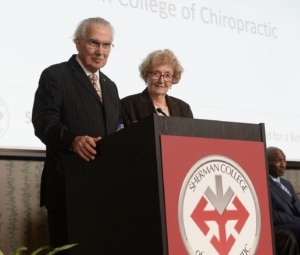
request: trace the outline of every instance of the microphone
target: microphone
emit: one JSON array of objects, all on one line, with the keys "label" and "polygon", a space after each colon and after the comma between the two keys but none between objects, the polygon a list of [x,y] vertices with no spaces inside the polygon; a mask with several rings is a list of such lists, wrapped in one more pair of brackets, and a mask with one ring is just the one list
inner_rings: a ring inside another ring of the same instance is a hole
[{"label": "microphone", "polygon": [[161,108],[156,108],[156,111],[161,114],[165,116],[166,116],[168,115],[164,112],[163,111]]}]

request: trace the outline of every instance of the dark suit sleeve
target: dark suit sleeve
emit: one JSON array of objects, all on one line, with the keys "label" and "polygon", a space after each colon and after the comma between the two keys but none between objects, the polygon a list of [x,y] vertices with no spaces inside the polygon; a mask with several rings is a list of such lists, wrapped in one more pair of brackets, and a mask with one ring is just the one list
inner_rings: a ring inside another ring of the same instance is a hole
[{"label": "dark suit sleeve", "polygon": [[277,210],[273,210],[273,221],[274,225],[280,225],[294,223],[295,221],[299,221],[300,224],[300,218],[290,214],[285,213],[287,212]]},{"label": "dark suit sleeve", "polygon": [[34,102],[32,114],[32,122],[34,126],[36,136],[40,138],[43,143],[47,145],[49,149],[53,148],[65,151],[69,150],[71,143],[75,136],[75,134],[72,134],[65,125],[61,123],[60,118],[60,110],[63,104],[62,99],[61,83],[59,81],[59,76],[55,75],[56,71],[55,68],[48,68],[42,72],[39,82],[38,88],[36,92]]}]

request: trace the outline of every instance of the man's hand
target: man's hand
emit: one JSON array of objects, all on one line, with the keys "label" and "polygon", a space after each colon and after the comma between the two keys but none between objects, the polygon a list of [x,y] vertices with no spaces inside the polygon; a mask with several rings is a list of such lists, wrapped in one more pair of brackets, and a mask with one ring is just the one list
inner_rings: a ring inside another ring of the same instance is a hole
[{"label": "man's hand", "polygon": [[87,161],[94,160],[97,153],[95,149],[96,147],[96,142],[102,139],[101,137],[96,137],[96,138],[88,136],[78,136],[73,140],[71,148],[73,152],[77,153],[81,158]]}]

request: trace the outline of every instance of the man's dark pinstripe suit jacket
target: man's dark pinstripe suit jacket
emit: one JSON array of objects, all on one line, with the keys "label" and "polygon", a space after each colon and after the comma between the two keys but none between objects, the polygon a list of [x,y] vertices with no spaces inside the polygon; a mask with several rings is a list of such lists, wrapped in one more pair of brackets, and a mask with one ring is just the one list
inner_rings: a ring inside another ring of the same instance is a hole
[{"label": "man's dark pinstripe suit jacket", "polygon": [[88,135],[94,137],[105,137],[115,132],[117,128],[118,123],[122,122],[121,117],[120,101],[117,88],[114,82],[110,80],[107,76],[100,72],[100,82],[104,101],[102,105],[95,90],[86,74],[76,60],[76,55],[73,55],[68,61],[48,67],[42,72],[37,90],[35,96],[32,115],[32,120],[34,127],[36,136],[46,145],[46,157],[42,176],[41,191],[41,206],[45,205],[49,209],[62,209],[65,207],[64,184],[64,179],[62,163],[62,157],[66,154],[70,153],[70,147],[75,136],[82,135]]}]

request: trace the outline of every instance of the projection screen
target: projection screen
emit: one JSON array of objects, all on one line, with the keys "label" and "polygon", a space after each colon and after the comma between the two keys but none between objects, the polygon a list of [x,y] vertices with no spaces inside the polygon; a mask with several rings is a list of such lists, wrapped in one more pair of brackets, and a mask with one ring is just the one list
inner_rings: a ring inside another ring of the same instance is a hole
[{"label": "projection screen", "polygon": [[138,66],[147,54],[154,50],[169,48],[176,54],[185,69],[181,81],[169,91],[169,95],[181,98],[191,105],[195,118],[250,123],[265,123],[267,145],[278,146],[284,150],[288,160],[300,161],[300,116],[299,107],[300,61],[300,2],[296,0],[242,0],[174,0],[170,1],[148,0],[43,0],[16,0],[3,3],[0,12],[0,20],[2,36],[1,45],[0,106],[0,153],[11,150],[30,151],[43,151],[45,146],[35,137],[31,121],[31,113],[34,94],[37,87],[40,74],[49,65],[68,60],[76,51],[72,38],[75,28],[81,20],[90,17],[100,16],[109,20],[115,28],[114,46],[107,64],[102,70],[118,85],[120,97],[140,92],[146,87],[139,75]]}]

